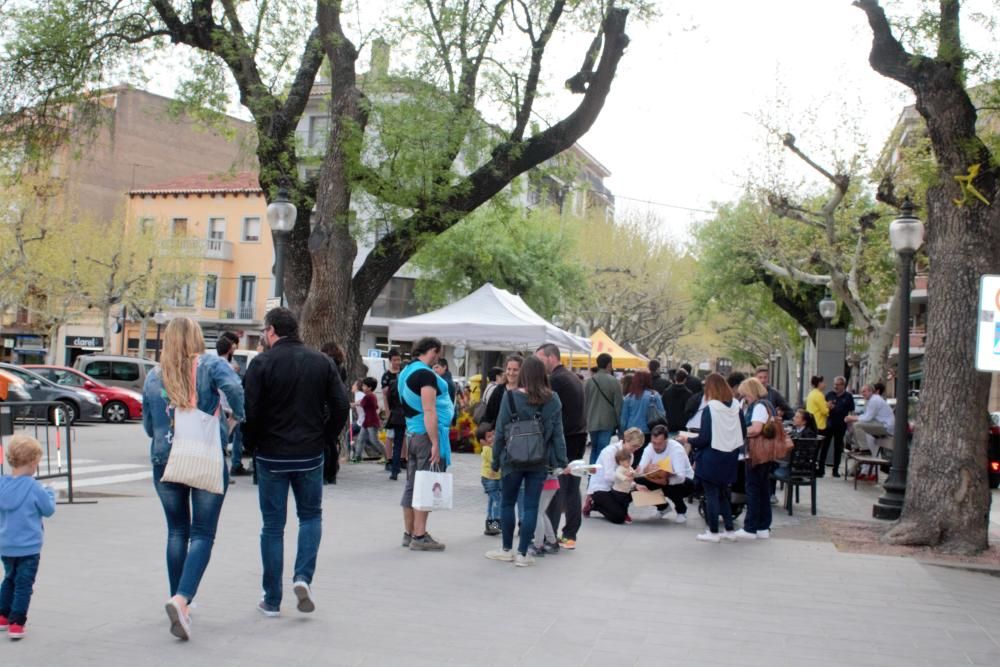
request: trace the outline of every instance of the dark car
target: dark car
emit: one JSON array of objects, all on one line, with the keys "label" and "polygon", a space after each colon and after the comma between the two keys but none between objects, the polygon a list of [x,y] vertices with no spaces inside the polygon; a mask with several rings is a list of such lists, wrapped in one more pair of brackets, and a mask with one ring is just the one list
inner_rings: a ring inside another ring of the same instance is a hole
[{"label": "dark car", "polygon": [[[97,396],[90,391],[60,386],[26,368],[10,364],[0,363],[0,368],[22,380],[33,401],[57,401],[63,404],[62,412],[67,422],[72,423],[78,419],[87,420],[102,420],[102,405]],[[56,408],[47,408],[43,406],[34,406],[30,415],[37,418],[46,418],[55,424]]]},{"label": "dark car", "polygon": [[101,402],[103,419],[110,423],[123,423],[129,419],[142,419],[142,395],[134,390],[106,385],[75,369],[63,366],[26,364],[24,367],[61,386],[85,389],[95,394]]}]

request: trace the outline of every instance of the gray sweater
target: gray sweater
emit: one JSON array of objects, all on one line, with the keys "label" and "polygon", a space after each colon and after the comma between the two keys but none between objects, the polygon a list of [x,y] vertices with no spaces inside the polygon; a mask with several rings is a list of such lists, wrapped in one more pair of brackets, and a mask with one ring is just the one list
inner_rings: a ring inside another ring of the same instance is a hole
[{"label": "gray sweater", "polygon": [[585,411],[588,431],[618,430],[623,401],[621,385],[615,377],[605,370],[598,370],[598,372],[585,382]]}]

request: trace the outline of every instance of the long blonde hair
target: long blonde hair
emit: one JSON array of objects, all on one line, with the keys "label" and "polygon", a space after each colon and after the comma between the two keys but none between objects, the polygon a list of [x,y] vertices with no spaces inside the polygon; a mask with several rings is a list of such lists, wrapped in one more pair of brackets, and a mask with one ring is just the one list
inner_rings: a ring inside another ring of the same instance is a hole
[{"label": "long blonde hair", "polygon": [[164,336],[160,364],[163,383],[171,405],[180,408],[192,408],[191,397],[196,388],[192,385],[192,366],[198,355],[204,353],[205,345],[201,328],[195,321],[186,317],[175,317],[168,323]]}]

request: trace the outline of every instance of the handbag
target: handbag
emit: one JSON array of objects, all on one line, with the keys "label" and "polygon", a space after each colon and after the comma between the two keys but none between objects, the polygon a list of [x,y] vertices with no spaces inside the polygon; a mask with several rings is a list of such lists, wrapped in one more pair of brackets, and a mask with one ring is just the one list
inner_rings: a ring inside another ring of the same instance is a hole
[{"label": "handbag", "polygon": [[543,426],[537,414],[531,419],[525,420],[519,420],[511,391],[506,393],[505,400],[509,400],[509,407],[512,421],[505,426],[505,438],[506,460],[513,468],[520,469],[537,468],[545,465],[547,461]]},{"label": "handbag", "polygon": [[648,404],[646,413],[647,425],[651,431],[655,426],[666,423],[666,413],[658,408],[655,402],[655,397],[651,396]]},{"label": "handbag", "polygon": [[773,410],[768,402],[764,400],[763,404],[768,413],[768,419],[759,435],[748,438],[748,452],[751,466],[754,466],[784,459],[794,448],[794,442],[784,430],[776,421],[776,417]]},{"label": "handbag", "polygon": [[451,510],[453,506],[453,477],[451,473],[428,470],[421,470],[416,472],[414,479],[414,486],[411,507],[419,511]]},{"label": "handbag", "polygon": [[173,434],[170,453],[161,481],[181,484],[216,494],[224,493],[224,468],[218,407],[213,415],[197,409],[196,373],[198,358],[192,359],[192,408],[175,408],[173,420]]}]

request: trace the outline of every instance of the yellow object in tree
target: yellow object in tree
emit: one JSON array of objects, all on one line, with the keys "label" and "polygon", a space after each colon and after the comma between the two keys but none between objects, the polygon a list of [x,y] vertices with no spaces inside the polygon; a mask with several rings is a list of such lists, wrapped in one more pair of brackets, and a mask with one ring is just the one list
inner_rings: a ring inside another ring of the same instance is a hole
[{"label": "yellow object in tree", "polygon": [[954,178],[958,183],[961,189],[962,197],[952,201],[959,207],[971,202],[971,198],[974,197],[989,207],[990,203],[974,186],[973,181],[978,176],[981,164],[977,163],[969,167],[966,175],[955,175]]}]

